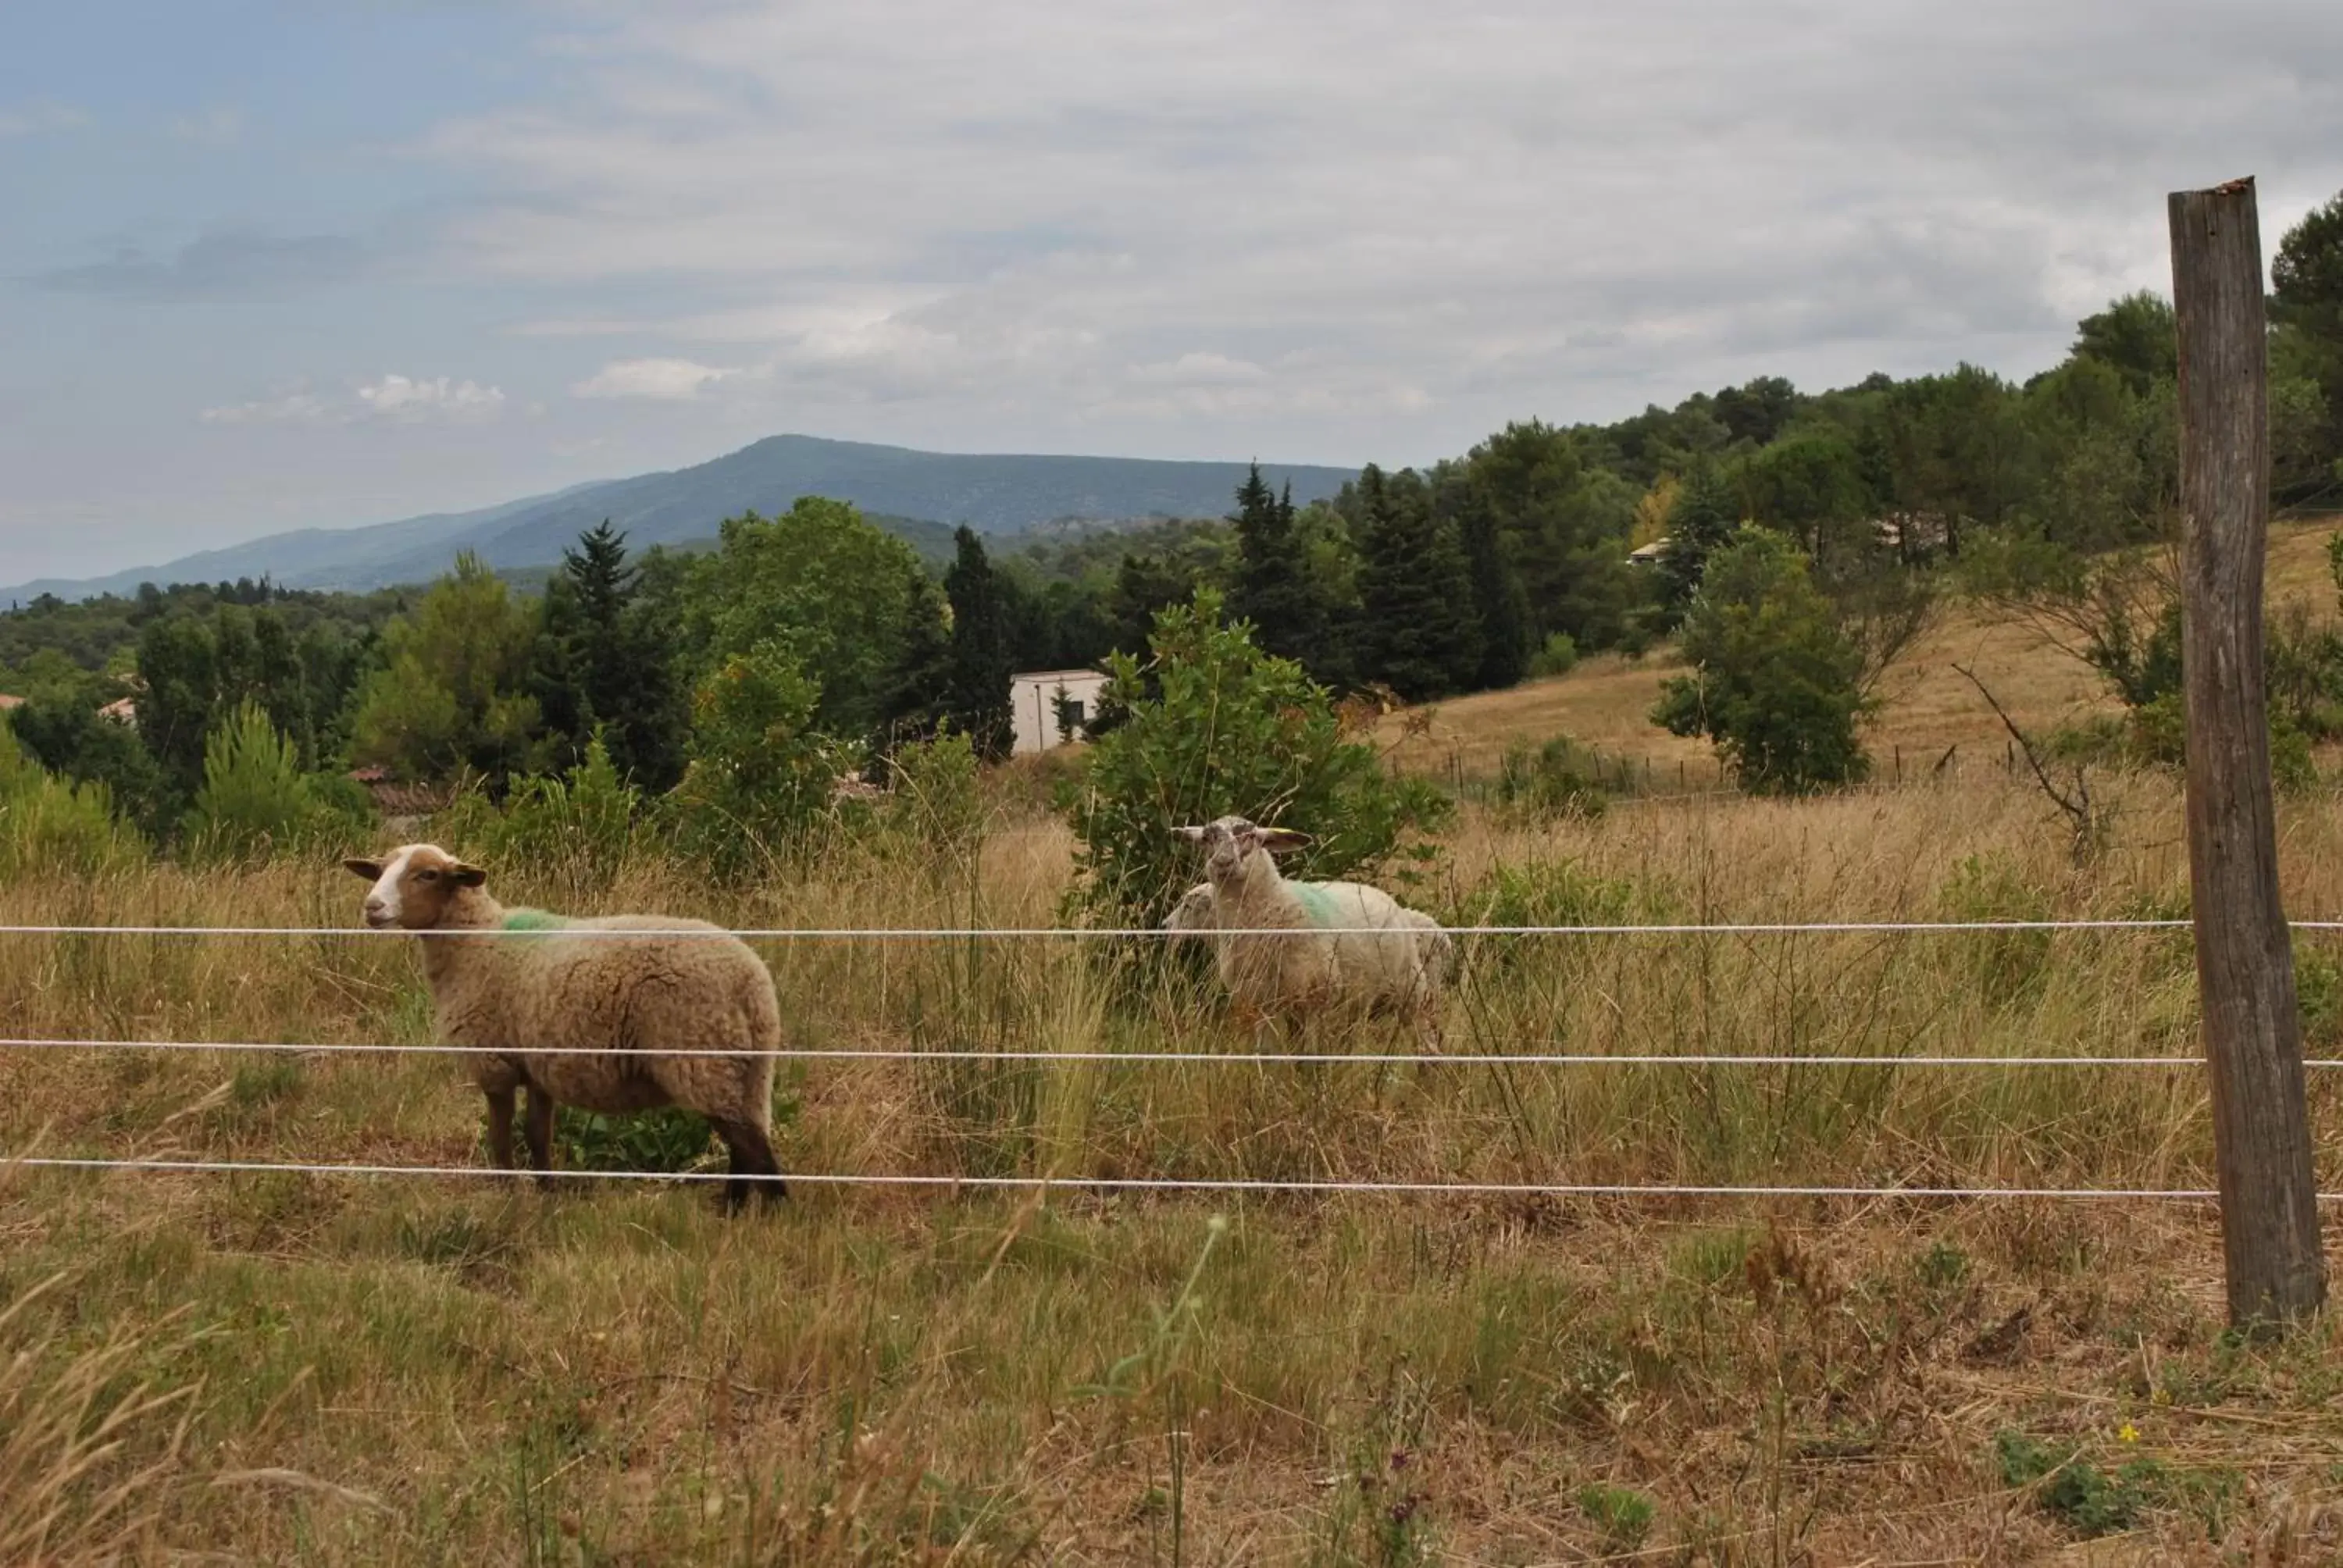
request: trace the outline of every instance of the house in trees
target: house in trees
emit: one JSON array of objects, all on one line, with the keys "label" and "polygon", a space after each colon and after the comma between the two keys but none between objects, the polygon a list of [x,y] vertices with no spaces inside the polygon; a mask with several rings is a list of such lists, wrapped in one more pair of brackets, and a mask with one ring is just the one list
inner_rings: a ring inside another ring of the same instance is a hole
[{"label": "house in trees", "polygon": [[1019,673],[1011,677],[1013,753],[1019,755],[1052,749],[1080,736],[1082,727],[1096,714],[1099,696],[1109,678],[1097,670],[1083,668]]}]

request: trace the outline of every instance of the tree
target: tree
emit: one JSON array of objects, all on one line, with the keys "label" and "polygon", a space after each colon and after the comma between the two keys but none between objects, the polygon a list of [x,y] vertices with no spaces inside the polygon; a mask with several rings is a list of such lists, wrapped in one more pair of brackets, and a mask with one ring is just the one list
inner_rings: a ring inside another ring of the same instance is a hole
[{"label": "tree", "polygon": [[1427,486],[1412,469],[1390,477],[1370,464],[1358,481],[1365,521],[1360,572],[1363,615],[1360,639],[1361,673],[1414,702],[1470,688],[1479,669],[1482,646],[1468,564],[1453,525],[1435,516]]},{"label": "tree", "polygon": [[1668,680],[1652,719],[1675,734],[1709,737],[1745,789],[1764,794],[1798,794],[1861,780],[1869,763],[1855,733],[1867,708],[1861,690],[1863,656],[1835,624],[1828,601],[1810,582],[1805,563],[1790,541],[1763,529],[1745,528],[1714,554],[1684,621],[1681,647],[1694,673]]},{"label": "tree", "polygon": [[1473,603],[1480,637],[1481,658],[1470,685],[1478,689],[1505,689],[1517,684],[1527,671],[1531,651],[1531,620],[1528,600],[1493,505],[1479,488],[1466,484],[1459,499],[1458,527],[1470,576]]},{"label": "tree", "polygon": [[799,844],[827,804],[844,758],[814,727],[820,692],[786,646],[776,639],[728,658],[695,693],[689,764],[672,798],[679,846],[719,874],[737,877],[760,873]]},{"label": "tree", "polygon": [[1554,631],[1566,632],[1579,647],[1591,649],[1613,646],[1622,635],[1642,587],[1625,559],[1641,483],[1634,483],[1590,460],[1584,437],[1534,420],[1510,424],[1473,448],[1440,482],[1465,485],[1475,507],[1486,507],[1507,559],[1518,575],[1528,610],[1527,642],[1534,647]]},{"label": "tree", "polygon": [[612,766],[647,790],[662,793],[680,778],[687,717],[669,622],[647,611],[639,591],[639,572],[628,560],[624,536],[606,521],[563,552],[562,569],[548,583],[535,690],[547,728],[565,739],[563,762],[580,765],[595,731],[602,731]]},{"label": "tree", "polygon": [[1326,619],[1323,599],[1310,569],[1305,546],[1296,528],[1290,484],[1282,498],[1272,491],[1255,462],[1236,494],[1238,509],[1232,520],[1237,538],[1237,566],[1227,598],[1232,615],[1253,624],[1261,647],[1277,656],[1294,658],[1314,670],[1324,662]]},{"label": "tree", "polygon": [[917,569],[906,585],[905,622],[883,701],[878,761],[899,747],[930,739],[950,709],[955,672],[951,617],[945,593],[924,569]]},{"label": "tree", "polygon": [[1076,906],[1121,925],[1154,925],[1196,876],[1192,852],[1173,838],[1172,828],[1233,813],[1308,832],[1317,840],[1288,870],[1295,876],[1322,879],[1383,864],[1395,854],[1407,829],[1437,825],[1446,801],[1423,780],[1397,780],[1385,772],[1373,748],[1346,736],[1327,689],[1312,681],[1298,662],[1264,654],[1242,623],[1227,624],[1219,594],[1205,588],[1190,605],[1171,607],[1159,617],[1147,662],[1120,652],[1111,657],[1104,705],[1124,714],[1121,722],[1097,740],[1082,784],[1063,798],[1078,843]]},{"label": "tree", "polygon": [[383,638],[384,663],[364,683],[354,724],[354,756],[417,779],[442,779],[467,771],[481,776],[498,792],[513,773],[536,770],[540,710],[529,689],[540,611],[520,599],[474,555],[466,551],[407,616],[392,621]]},{"label": "tree", "polygon": [[2094,360],[2116,371],[2134,396],[2145,396],[2157,384],[2177,379],[2177,317],[2170,303],[2154,293],[2143,290],[2117,298],[2101,311],[2081,320],[2072,352],[2077,357]]},{"label": "tree", "polygon": [[1114,582],[1107,599],[1107,616],[1111,628],[1111,649],[1137,654],[1146,650],[1157,614],[1166,607],[1188,602],[1200,584],[1197,573],[1178,558],[1145,552],[1125,552],[1118,564]]},{"label": "tree", "polygon": [[1792,382],[1781,377],[1758,377],[1738,388],[1725,388],[1715,395],[1713,404],[1714,417],[1724,426],[1731,440],[1763,447],[1774,441],[1796,414],[1802,400]]},{"label": "tree", "polygon": [[2316,491],[2320,482],[2343,479],[2343,194],[2339,194],[2283,235],[2272,265],[2271,316],[2278,329],[2272,348],[2272,441],[2278,488],[2296,494]]},{"label": "tree", "polygon": [[1870,503],[1855,446],[1842,431],[1824,426],[1787,434],[1743,463],[1740,478],[1749,519],[1790,534],[1815,562],[1868,551],[1872,543],[1865,524]]},{"label": "tree", "polygon": [[820,691],[815,722],[833,735],[860,739],[878,729],[903,657],[913,574],[924,570],[910,546],[874,526],[849,503],[804,496],[783,517],[767,520],[752,511],[721,523],[718,552],[695,558],[692,589],[686,597],[690,668],[702,676],[734,657],[774,639],[783,641]]},{"label": "tree", "polygon": [[950,665],[947,715],[955,726],[969,736],[980,759],[995,761],[1006,757],[1013,746],[1011,703],[1012,671],[1000,584],[980,539],[965,525],[955,530],[956,558],[945,578],[945,590],[951,608]]},{"label": "tree", "polygon": [[1666,548],[1659,559],[1662,608],[1672,615],[1680,615],[1692,600],[1703,578],[1710,555],[1729,541],[1738,523],[1733,493],[1715,464],[1704,463],[1694,467],[1683,482],[1667,517]]}]

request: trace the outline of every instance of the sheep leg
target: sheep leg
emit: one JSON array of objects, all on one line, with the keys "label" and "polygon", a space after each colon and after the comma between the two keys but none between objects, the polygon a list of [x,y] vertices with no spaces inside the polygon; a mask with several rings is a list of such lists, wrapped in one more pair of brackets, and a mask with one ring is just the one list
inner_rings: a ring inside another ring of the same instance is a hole
[{"label": "sheep leg", "polygon": [[539,1173],[540,1186],[551,1187],[551,1137],[555,1102],[553,1097],[540,1086],[531,1083],[527,1089],[526,1113],[523,1130],[532,1169]]},{"label": "sheep leg", "polygon": [[711,1125],[727,1145],[730,1157],[730,1176],[725,1185],[724,1204],[727,1212],[737,1212],[744,1207],[753,1189],[764,1203],[783,1200],[788,1194],[767,1131],[746,1121],[711,1118]]},{"label": "sheep leg", "polygon": [[498,1171],[514,1169],[512,1127],[515,1101],[514,1090],[507,1089],[485,1091],[487,1105],[487,1135],[491,1162]]}]

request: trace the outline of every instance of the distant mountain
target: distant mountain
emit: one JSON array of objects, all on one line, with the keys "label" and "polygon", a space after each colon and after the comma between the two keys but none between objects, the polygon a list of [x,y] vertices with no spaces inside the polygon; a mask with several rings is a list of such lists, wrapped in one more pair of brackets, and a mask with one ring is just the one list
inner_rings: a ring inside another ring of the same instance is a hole
[{"label": "distant mountain", "polygon": [[[358,590],[427,580],[445,571],[461,549],[476,550],[493,568],[518,569],[551,564],[579,533],[608,518],[638,548],[710,538],[722,518],[753,508],[769,516],[784,511],[800,496],[819,495],[853,502],[932,557],[951,526],[964,523],[986,534],[1006,534],[1049,523],[1221,516],[1230,511],[1245,464],[1075,457],[942,454],[784,434],[693,467],[589,484],[478,510],[340,529],[309,528],[85,581],[39,581],[0,591],[0,601],[30,599],[46,591],[68,598],[135,591],[139,583],[199,582],[266,576],[285,587]],[[1273,487],[1291,483],[1297,504],[1332,496],[1354,471],[1322,467],[1263,465],[1263,475]]]}]

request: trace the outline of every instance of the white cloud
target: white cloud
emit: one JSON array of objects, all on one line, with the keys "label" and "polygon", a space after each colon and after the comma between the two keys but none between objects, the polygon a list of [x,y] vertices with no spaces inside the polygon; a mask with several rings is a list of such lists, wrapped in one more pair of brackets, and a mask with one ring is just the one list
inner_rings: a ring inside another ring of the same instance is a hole
[{"label": "white cloud", "polygon": [[0,138],[25,136],[77,129],[90,124],[90,117],[85,110],[50,99],[41,98],[11,106],[0,107]]},{"label": "white cloud", "polygon": [[200,411],[199,418],[206,424],[234,426],[270,424],[322,424],[337,422],[335,412],[327,401],[303,389],[273,398],[207,407]]},{"label": "white cloud", "polygon": [[217,106],[197,113],[176,116],[170,122],[170,133],[176,139],[212,147],[224,147],[235,145],[242,136],[245,123],[242,110],[233,106]]},{"label": "white cloud", "polygon": [[450,377],[414,378],[392,373],[339,394],[322,395],[303,385],[275,397],[203,408],[198,416],[202,423],[223,426],[296,425],[343,426],[369,421],[405,424],[435,423],[479,423],[497,418],[508,400],[500,388]]},{"label": "white cloud", "polygon": [[[2272,216],[2331,190],[2343,121],[2343,8],[2320,0],[2258,0],[2215,11],[2173,0],[1990,0],[1967,7],[1784,0],[1733,8],[1681,0],[1600,13],[1523,0],[1353,7],[1162,0],[1070,12],[1040,1],[877,0],[860,7],[697,6],[567,41],[576,73],[557,96],[440,126],[431,148],[511,193],[459,220],[462,253],[488,273],[590,297],[693,299],[659,321],[613,311],[654,341],[741,343],[771,374],[726,387],[738,406],[910,402],[950,427],[1065,428],[1115,409],[1211,434],[1242,419],[1245,449],[1292,449],[1280,432],[1340,433],[1360,456],[1402,427],[1437,454],[1514,415],[1605,417],[1765,370],[1812,381],[1977,360],[2022,372],[2056,357],[2079,313],[2163,275],[2163,191],[2257,169]],[[580,395],[694,397],[716,383],[692,358],[622,360],[579,387]]]},{"label": "white cloud", "polygon": [[740,369],[708,366],[687,359],[668,357],[614,361],[604,366],[596,375],[571,387],[573,396],[589,398],[628,398],[685,402],[698,397],[702,391],[720,382],[744,374]]},{"label": "white cloud", "polygon": [[417,379],[393,373],[357,388],[357,396],[365,410],[377,417],[404,422],[441,421],[467,423],[493,419],[500,413],[507,399],[499,387],[481,386],[469,379],[458,382],[447,377]]}]

